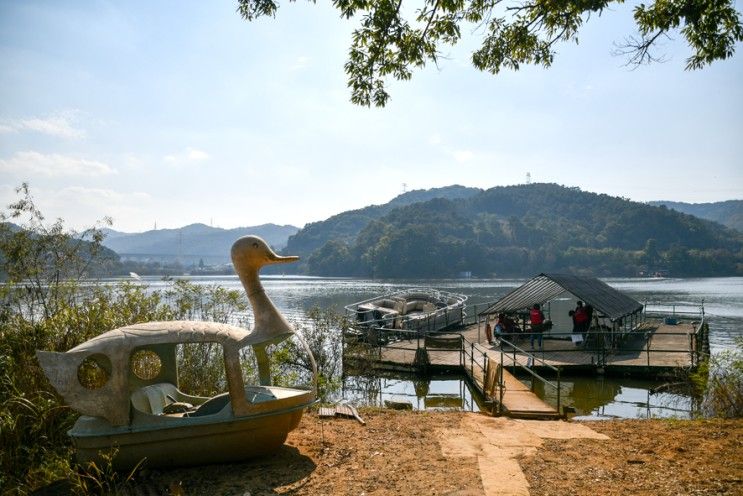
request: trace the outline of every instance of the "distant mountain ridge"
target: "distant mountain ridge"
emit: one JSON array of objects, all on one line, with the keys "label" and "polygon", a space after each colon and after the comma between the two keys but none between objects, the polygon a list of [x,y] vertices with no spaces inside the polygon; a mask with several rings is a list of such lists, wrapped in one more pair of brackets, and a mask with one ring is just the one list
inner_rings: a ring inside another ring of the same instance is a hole
[{"label": "distant mountain ridge", "polygon": [[455,277],[462,272],[481,277],[530,275],[544,271],[561,271],[608,276],[628,276],[662,270],[675,275],[743,275],[743,234],[715,223],[669,209],[553,184],[532,184],[491,188],[485,191],[473,188],[451,200],[444,197],[447,188],[438,189],[415,198],[423,201],[369,207],[336,215],[325,221],[308,225],[289,240],[287,253],[305,250],[305,270],[311,275],[405,278]]},{"label": "distant mountain ridge", "polygon": [[680,212],[716,222],[738,231],[743,232],[743,200],[729,200],[727,201],[708,203],[690,203],[670,201],[653,201],[648,203],[655,206],[663,206]]},{"label": "distant mountain ridge", "polygon": [[287,225],[265,224],[256,226],[227,229],[213,227],[197,223],[174,229],[162,229],[146,231],[141,233],[124,233],[109,229],[103,230],[106,235],[103,244],[125,258],[179,258],[183,261],[198,261],[203,258],[212,263],[224,263],[229,261],[231,247],[235,240],[245,235],[252,234],[262,237],[275,249],[279,250],[285,246],[289,236],[299,231],[298,227]]}]

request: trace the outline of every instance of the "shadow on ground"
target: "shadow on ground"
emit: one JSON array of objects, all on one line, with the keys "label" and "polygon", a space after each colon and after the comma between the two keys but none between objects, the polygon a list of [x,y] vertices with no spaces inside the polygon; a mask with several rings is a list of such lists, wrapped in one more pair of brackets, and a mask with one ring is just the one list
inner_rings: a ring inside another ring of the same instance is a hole
[{"label": "shadow on ground", "polygon": [[211,494],[230,495],[243,495],[248,494],[252,496],[263,495],[280,494],[293,491],[302,487],[316,467],[315,463],[307,456],[300,453],[296,447],[285,445],[274,454],[241,463],[228,464],[161,470],[144,471],[141,475],[139,484],[147,485],[156,490],[158,494],[189,495]]}]

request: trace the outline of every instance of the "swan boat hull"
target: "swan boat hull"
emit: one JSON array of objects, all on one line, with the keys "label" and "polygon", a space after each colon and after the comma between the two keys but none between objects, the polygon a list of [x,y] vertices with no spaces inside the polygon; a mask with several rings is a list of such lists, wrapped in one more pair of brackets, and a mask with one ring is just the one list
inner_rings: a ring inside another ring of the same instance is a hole
[{"label": "swan boat hull", "polygon": [[298,426],[305,408],[315,401],[306,391],[267,387],[273,392],[281,391],[291,405],[281,408],[243,417],[234,417],[228,403],[218,413],[202,416],[188,416],[184,414],[148,414],[134,409],[132,425],[119,427],[111,425],[97,417],[81,416],[73,428],[68,432],[76,449],[76,459],[78,463],[106,463],[106,457],[111,455],[113,466],[118,469],[129,469],[141,463],[148,467],[163,467],[186,466],[239,461],[268,454],[277,450],[283,445],[289,432]]}]

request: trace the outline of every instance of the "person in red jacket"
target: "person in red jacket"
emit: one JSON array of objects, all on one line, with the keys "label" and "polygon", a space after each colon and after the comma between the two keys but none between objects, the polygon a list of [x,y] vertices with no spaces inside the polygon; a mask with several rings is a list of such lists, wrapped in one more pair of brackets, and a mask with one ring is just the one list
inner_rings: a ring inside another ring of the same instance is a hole
[{"label": "person in red jacket", "polygon": [[585,339],[587,333],[590,325],[590,319],[589,314],[587,310],[582,301],[578,300],[577,303],[573,318],[574,318],[576,330],[583,335]]},{"label": "person in red jacket", "polygon": [[539,348],[541,351],[543,344],[543,336],[545,316],[541,310],[539,304],[535,303],[530,311],[531,334],[530,341],[531,349],[534,349],[534,345],[535,337],[538,341]]}]

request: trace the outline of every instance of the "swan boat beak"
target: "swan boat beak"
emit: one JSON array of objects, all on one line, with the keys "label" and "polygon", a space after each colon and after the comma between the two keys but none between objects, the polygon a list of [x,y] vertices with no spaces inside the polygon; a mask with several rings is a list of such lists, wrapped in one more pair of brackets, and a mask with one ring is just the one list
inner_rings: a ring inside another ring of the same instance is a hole
[{"label": "swan boat beak", "polygon": [[268,264],[278,264],[289,263],[294,262],[299,260],[299,256],[281,256],[274,253],[270,253],[268,257]]}]

